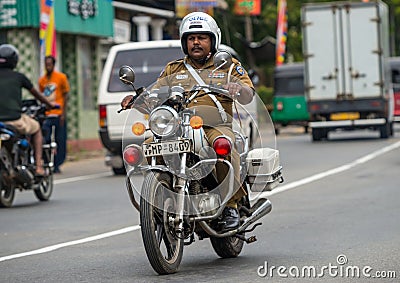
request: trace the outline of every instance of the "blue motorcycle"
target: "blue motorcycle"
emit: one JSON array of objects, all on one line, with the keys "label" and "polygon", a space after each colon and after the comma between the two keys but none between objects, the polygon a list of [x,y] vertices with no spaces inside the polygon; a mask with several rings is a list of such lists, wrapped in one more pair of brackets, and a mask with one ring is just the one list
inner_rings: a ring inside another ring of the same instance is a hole
[{"label": "blue motorcycle", "polygon": [[[57,145],[54,138],[54,134],[50,134],[51,138],[50,142],[43,144],[43,164],[45,171],[45,175],[41,176],[35,176],[35,168],[34,151],[30,141],[30,136],[22,135],[17,132],[15,128],[0,121],[0,207],[11,207],[14,200],[16,190],[24,191],[25,190],[33,190],[36,197],[41,201],[48,201],[53,192],[53,178],[54,156]],[[41,126],[46,118],[45,114],[46,106],[41,104],[36,100],[23,100],[23,105],[22,112],[38,120]],[[50,131],[54,132],[54,128]]]}]

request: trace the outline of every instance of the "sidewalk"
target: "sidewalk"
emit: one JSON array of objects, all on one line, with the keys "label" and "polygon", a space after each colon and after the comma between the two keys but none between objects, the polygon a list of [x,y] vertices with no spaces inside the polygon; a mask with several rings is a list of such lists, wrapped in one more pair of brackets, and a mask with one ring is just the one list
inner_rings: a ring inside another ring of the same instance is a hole
[{"label": "sidewalk", "polygon": [[108,172],[111,174],[111,169],[105,165],[104,159],[105,153],[103,150],[94,150],[92,151],[85,151],[68,153],[66,161],[60,166],[61,172],[60,174],[54,174],[55,180],[92,174]]}]

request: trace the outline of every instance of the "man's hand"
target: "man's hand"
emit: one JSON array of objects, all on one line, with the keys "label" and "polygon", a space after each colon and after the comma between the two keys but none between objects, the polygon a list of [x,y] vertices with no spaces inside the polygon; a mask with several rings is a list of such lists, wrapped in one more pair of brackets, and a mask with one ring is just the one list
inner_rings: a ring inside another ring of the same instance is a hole
[{"label": "man's hand", "polygon": [[240,84],[232,82],[230,82],[224,86],[225,89],[229,91],[229,95],[232,99],[236,99],[240,94],[241,89],[242,91],[242,86]]},{"label": "man's hand", "polygon": [[229,96],[233,99],[237,99],[240,104],[245,105],[251,102],[253,98],[254,93],[253,89],[246,85],[242,85],[238,83],[232,82],[230,82],[224,86],[225,89],[229,91]]},{"label": "man's hand", "polygon": [[125,96],[121,102],[121,106],[123,110],[124,109],[125,110],[128,106],[131,101],[132,101],[133,97],[133,95],[127,95],[126,98]]},{"label": "man's hand", "polygon": [[55,109],[59,109],[60,107],[60,105],[59,104],[52,101],[48,101],[46,98],[46,109],[48,110]]}]

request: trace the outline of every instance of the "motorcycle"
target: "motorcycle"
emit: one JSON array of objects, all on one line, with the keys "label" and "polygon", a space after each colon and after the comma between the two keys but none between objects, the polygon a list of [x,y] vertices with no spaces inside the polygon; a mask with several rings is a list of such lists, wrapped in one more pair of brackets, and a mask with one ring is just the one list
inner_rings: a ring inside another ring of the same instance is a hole
[{"label": "motorcycle", "polygon": [[[43,164],[45,171],[45,176],[35,176],[35,172],[36,168],[33,148],[29,140],[29,136],[19,134],[13,126],[0,122],[0,207],[11,207],[14,200],[16,190],[24,191],[25,190],[33,190],[34,194],[41,201],[48,201],[53,192],[53,178],[54,156],[57,146],[54,135],[54,128],[52,130],[50,143],[43,143]],[[41,128],[45,118],[46,105],[40,103],[34,99],[29,100],[23,100],[22,112],[38,120]]]},{"label": "motorcycle", "polygon": [[[264,145],[273,144],[273,147],[262,147],[263,134],[259,133],[259,142],[254,144],[254,148],[250,150],[248,138],[240,130],[240,117],[227,119],[233,123],[235,141],[224,135],[217,137],[211,146],[207,141],[204,130],[216,119],[203,114],[204,109],[188,107],[205,95],[225,95],[229,93],[221,86],[228,82],[233,82],[235,78],[232,74],[234,64],[229,53],[220,50],[214,56],[214,69],[199,71],[200,77],[205,78],[210,83],[199,82],[189,89],[188,82],[196,77],[189,70],[180,72],[169,78],[165,78],[148,87],[135,88],[135,71],[129,66],[121,67],[119,73],[120,80],[131,87],[135,94],[130,103],[134,109],[139,109],[141,114],[148,117],[148,126],[141,123],[135,123],[131,126],[130,121],[135,120],[139,112],[130,110],[124,132],[123,143],[123,158],[127,170],[126,185],[130,201],[139,212],[142,237],[147,257],[154,270],[159,274],[169,274],[177,272],[182,259],[184,246],[195,243],[195,235],[201,240],[209,238],[215,252],[222,258],[236,257],[241,253],[244,243],[251,243],[257,240],[255,236],[245,237],[262,223],[255,223],[272,210],[272,204],[263,194],[283,182],[282,168],[279,164],[279,151],[273,148],[276,144],[273,125],[267,111],[262,115],[267,129],[268,140]],[[233,164],[225,158],[235,150],[240,160],[240,187],[247,193],[238,201],[238,210],[240,214],[240,226],[232,230],[222,230],[223,220],[221,216],[227,202],[236,192]],[[221,165],[228,169],[226,177],[222,182],[217,180],[215,168]],[[129,139],[132,134],[143,136],[144,143],[140,145],[131,143]],[[138,171],[143,173],[144,179],[141,189],[135,185],[136,176]],[[244,106],[234,102],[235,108]]]}]

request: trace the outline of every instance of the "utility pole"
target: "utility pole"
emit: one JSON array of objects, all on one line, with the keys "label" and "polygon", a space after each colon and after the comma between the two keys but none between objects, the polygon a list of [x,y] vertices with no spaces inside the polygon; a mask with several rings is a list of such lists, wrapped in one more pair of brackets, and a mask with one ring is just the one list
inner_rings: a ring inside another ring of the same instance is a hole
[{"label": "utility pole", "polygon": [[246,15],[245,18],[245,37],[248,44],[248,46],[246,49],[246,53],[248,60],[249,67],[254,69],[256,67],[253,55],[251,51],[250,45],[253,41],[253,32],[252,23],[250,15]]}]

